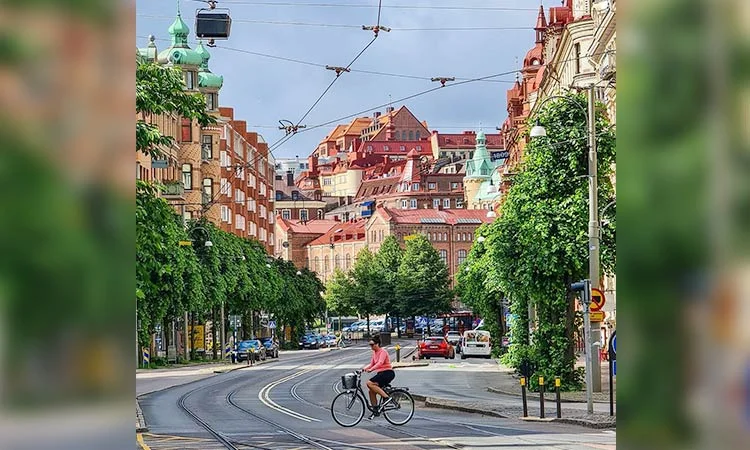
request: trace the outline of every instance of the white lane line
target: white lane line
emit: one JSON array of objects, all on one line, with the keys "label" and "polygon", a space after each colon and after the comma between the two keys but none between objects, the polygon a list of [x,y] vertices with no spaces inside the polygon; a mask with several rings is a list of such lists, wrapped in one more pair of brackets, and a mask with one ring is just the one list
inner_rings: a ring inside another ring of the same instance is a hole
[{"label": "white lane line", "polygon": [[303,370],[283,378],[274,382],[268,384],[261,389],[258,395],[259,400],[265,405],[270,408],[294,418],[307,422],[320,422],[320,420],[305,415],[279,405],[270,398],[270,393],[273,388],[283,383],[308,373],[311,370]]}]

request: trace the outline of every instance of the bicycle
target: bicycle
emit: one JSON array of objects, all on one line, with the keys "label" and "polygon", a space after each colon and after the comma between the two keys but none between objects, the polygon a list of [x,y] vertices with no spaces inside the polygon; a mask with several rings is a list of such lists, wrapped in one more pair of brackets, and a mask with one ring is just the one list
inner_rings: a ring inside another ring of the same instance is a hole
[{"label": "bicycle", "polygon": [[369,403],[361,385],[361,370],[342,376],[342,386],[345,390],[333,398],[330,410],[334,421],[342,427],[352,427],[358,424],[363,418],[366,410],[376,414],[382,414],[390,424],[400,426],[410,421],[414,414],[415,404],[413,398],[405,387],[393,387],[387,384],[383,389],[390,397],[385,401],[381,400],[379,405],[373,406]]}]

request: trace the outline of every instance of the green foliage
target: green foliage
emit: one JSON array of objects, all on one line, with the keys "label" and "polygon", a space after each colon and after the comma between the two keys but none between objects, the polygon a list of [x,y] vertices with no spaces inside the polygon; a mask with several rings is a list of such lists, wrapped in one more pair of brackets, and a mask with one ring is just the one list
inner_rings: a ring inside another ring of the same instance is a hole
[{"label": "green foliage", "polygon": [[155,63],[138,63],[136,71],[136,112],[139,117],[136,122],[136,150],[155,157],[161,155],[159,148],[172,145],[173,141],[172,137],[162,135],[157,126],[149,122],[150,117],[155,115],[172,114],[178,117],[196,120],[201,126],[216,122],[214,118],[206,112],[205,98],[199,93],[191,93],[184,90],[184,83],[181,70],[177,68],[161,66]]},{"label": "green foliage", "polygon": [[398,272],[403,256],[403,250],[394,236],[388,236],[383,242],[375,257],[375,266],[378,273],[379,282],[376,285],[376,294],[379,301],[376,308],[376,312],[382,314],[387,314],[393,316],[401,316],[398,299],[396,292],[396,288],[398,277]]},{"label": "green foliage", "polygon": [[[504,201],[500,217],[493,223],[476,233],[485,239],[474,245],[464,266],[470,268],[459,273],[459,289],[465,302],[477,308],[483,316],[494,314],[499,310],[497,302],[505,294],[511,303],[511,313],[517,318],[511,326],[511,346],[503,360],[518,370],[528,362],[536,368],[533,376],[562,377],[563,389],[577,389],[580,384],[580,372],[575,370],[574,336],[575,324],[574,300],[567,288],[571,283],[588,277],[588,204],[586,102],[584,95],[571,95],[564,99],[552,101],[535,117],[547,131],[546,138],[532,139],[526,147],[524,163]],[[599,203],[602,208],[614,199],[610,177],[615,155],[615,135],[605,117],[599,111],[596,118],[598,159]],[[613,272],[615,256],[614,234],[616,224],[612,207],[607,212],[608,226],[604,227],[601,245],[601,264],[604,272]],[[530,304],[536,312],[537,323],[530,347],[528,333],[528,309]]]},{"label": "green foliage", "polygon": [[451,308],[452,293],[449,287],[448,269],[436,250],[430,243],[424,235],[418,234],[407,241],[405,250],[397,273],[396,292],[399,303],[398,308],[406,316],[430,315],[449,312]]},{"label": "green foliage", "polygon": [[326,302],[327,307],[330,313],[336,316],[348,316],[356,313],[356,298],[354,295],[355,282],[345,273],[337,268],[334,272],[331,278],[326,285],[326,289],[324,297]]}]

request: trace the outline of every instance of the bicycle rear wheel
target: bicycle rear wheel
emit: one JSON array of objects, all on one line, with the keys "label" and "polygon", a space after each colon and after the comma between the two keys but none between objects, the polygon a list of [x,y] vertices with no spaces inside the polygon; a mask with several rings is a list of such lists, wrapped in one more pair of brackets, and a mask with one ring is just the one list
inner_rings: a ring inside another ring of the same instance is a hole
[{"label": "bicycle rear wheel", "polygon": [[335,422],[341,426],[346,427],[351,427],[357,425],[362,419],[365,413],[365,406],[363,398],[358,395],[356,391],[344,391],[337,395],[332,402],[331,407],[332,416]]},{"label": "bicycle rear wheel", "polygon": [[400,426],[406,424],[413,417],[415,409],[415,404],[413,398],[407,391],[398,389],[393,391],[390,393],[391,401],[384,407],[383,414],[387,421],[394,425]]}]

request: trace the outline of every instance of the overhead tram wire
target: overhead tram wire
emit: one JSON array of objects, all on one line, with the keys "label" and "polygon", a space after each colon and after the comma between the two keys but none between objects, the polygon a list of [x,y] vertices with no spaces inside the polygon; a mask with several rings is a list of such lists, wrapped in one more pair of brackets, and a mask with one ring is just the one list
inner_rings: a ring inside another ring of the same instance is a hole
[{"label": "overhead tram wire", "polygon": [[[285,21],[277,21],[233,18],[231,23],[245,23],[265,25],[296,26],[351,29],[356,30],[361,30],[361,26],[342,24],[317,23]],[[504,27],[481,26],[477,27],[434,27],[430,28],[410,27],[403,28],[391,27],[391,31],[517,31],[530,30],[533,28],[527,27]],[[135,16],[150,19],[159,19],[170,20],[174,17],[163,15],[137,14]],[[224,19],[214,19],[206,18],[205,21],[215,20],[220,21]]]},{"label": "overhead tram wire", "polygon": [[[324,97],[339,78],[342,72],[336,70],[336,76],[304,114],[297,122],[292,133],[286,135],[277,141],[269,147],[268,152],[269,157],[273,155],[273,151],[288,141],[298,133],[299,127],[302,122],[313,110]],[[349,71],[351,67],[377,39],[381,6],[379,1],[378,14],[378,22],[372,39],[349,63],[344,69],[344,71]],[[249,164],[241,165],[233,171],[227,182],[229,185],[235,179],[239,172],[249,165],[254,165],[258,158]],[[211,200],[201,208],[202,214],[206,212],[214,203],[216,196],[213,196]],[[221,187],[217,195],[221,194]],[[327,65],[326,69],[330,68]]]},{"label": "overhead tram wire", "polygon": [[[366,4],[355,4],[317,3],[276,2],[251,1],[247,0],[237,0],[233,1],[227,0],[222,0],[221,3],[228,5],[247,5],[277,7],[281,6],[298,7],[333,8],[375,8],[378,6]],[[537,11],[539,8],[506,7],[456,6],[438,6],[416,5],[386,5],[382,8],[395,9],[428,10],[469,11],[473,10],[480,11]]]}]

